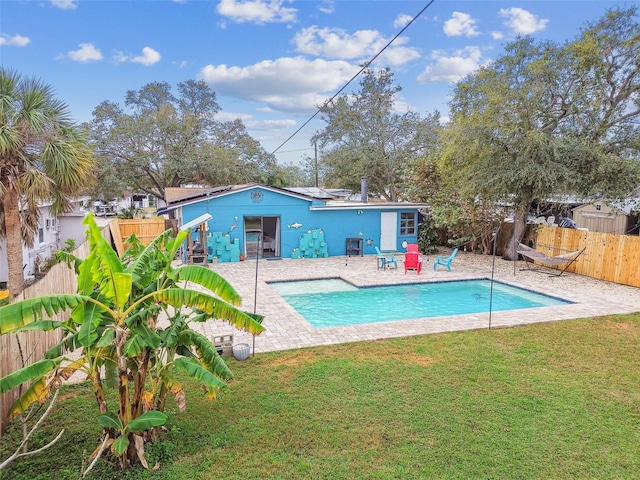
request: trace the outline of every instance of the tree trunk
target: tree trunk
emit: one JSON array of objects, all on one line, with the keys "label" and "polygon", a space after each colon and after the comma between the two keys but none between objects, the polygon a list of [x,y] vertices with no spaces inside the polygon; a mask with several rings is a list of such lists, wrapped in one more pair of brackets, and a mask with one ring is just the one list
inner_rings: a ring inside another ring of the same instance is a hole
[{"label": "tree trunk", "polygon": [[22,239],[20,223],[19,198],[18,194],[10,189],[8,190],[3,198],[2,206],[4,210],[4,215],[6,238],[6,249],[8,269],[9,302],[13,301],[14,298],[24,290],[23,253],[22,246]]},{"label": "tree trunk", "polygon": [[520,242],[526,230],[526,221],[528,214],[528,209],[529,203],[524,206],[517,206],[514,216],[514,226],[508,241],[504,248],[503,259],[506,260],[515,261],[518,259],[517,246],[518,242]]}]

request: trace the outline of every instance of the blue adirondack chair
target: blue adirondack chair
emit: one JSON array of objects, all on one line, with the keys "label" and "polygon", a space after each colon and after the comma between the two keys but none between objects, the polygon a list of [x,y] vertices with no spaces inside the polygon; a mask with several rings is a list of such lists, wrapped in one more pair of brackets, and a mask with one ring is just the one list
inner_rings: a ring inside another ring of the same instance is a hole
[{"label": "blue adirondack chair", "polygon": [[377,253],[378,259],[377,258],[378,265],[378,269],[384,269],[388,266],[393,265],[397,270],[397,262],[393,254],[387,254],[380,252],[379,247],[374,247]]},{"label": "blue adirondack chair", "polygon": [[433,268],[435,272],[437,270],[437,266],[440,265],[446,267],[450,272],[451,270],[451,264],[456,255],[458,251],[458,248],[455,248],[449,256],[437,256],[434,261],[434,266]]}]

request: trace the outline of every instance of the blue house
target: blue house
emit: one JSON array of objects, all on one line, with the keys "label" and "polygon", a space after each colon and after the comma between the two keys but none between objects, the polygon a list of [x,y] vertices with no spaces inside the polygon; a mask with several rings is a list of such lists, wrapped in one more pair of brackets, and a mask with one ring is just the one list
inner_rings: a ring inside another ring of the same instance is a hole
[{"label": "blue house", "polygon": [[384,251],[400,251],[404,243],[417,243],[419,211],[428,207],[424,204],[396,203],[363,200],[350,201],[332,191],[316,188],[292,189],[253,184],[209,188],[166,188],[166,207],[158,210],[159,214],[171,212],[181,226],[200,218],[206,219],[201,225],[205,232],[193,232],[194,237],[206,238],[208,258],[223,262],[257,257],[318,258],[332,256],[375,254],[375,246]]}]

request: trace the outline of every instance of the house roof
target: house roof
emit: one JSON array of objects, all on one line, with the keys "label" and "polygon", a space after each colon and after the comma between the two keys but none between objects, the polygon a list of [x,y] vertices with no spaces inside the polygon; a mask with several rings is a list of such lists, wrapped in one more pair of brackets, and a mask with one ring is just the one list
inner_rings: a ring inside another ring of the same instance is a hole
[{"label": "house roof", "polygon": [[318,187],[287,187],[283,189],[297,193],[305,195],[318,199],[327,200],[345,197],[348,193],[343,189],[326,189]]},{"label": "house roof", "polygon": [[294,187],[290,188],[270,186],[252,183],[248,184],[213,187],[191,187],[169,188],[165,189],[166,208],[158,209],[159,214],[165,213],[178,207],[198,202],[204,199],[220,197],[251,189],[256,187],[293,197],[305,199],[310,202],[317,200],[321,201],[321,204],[310,206],[312,210],[368,209],[428,208],[427,204],[376,201],[370,203],[344,200],[344,189],[325,189],[314,187]]},{"label": "house roof", "polygon": [[640,199],[636,198],[634,199],[629,199],[622,201],[607,202],[605,201],[592,201],[579,206],[572,209],[572,211],[577,211],[586,208],[591,205],[600,204],[606,205],[622,213],[627,216],[632,215],[640,208]]},{"label": "house roof", "polygon": [[330,201],[323,205],[314,205],[309,208],[312,210],[347,210],[351,209],[364,210],[387,210],[410,209],[421,209],[429,208],[429,204],[423,203],[395,202],[386,202],[382,201],[368,202],[346,201]]},{"label": "house roof", "polygon": [[165,188],[165,200],[168,205],[184,200],[192,199],[200,197],[209,196],[212,194],[229,189],[231,186],[215,187],[197,187],[169,187]]},{"label": "house roof", "polygon": [[167,211],[171,210],[178,206],[186,205],[197,202],[207,198],[214,198],[236,193],[258,187],[262,189],[271,191],[312,201],[315,197],[294,192],[288,189],[252,183],[251,184],[233,185],[214,187],[191,187],[169,188],[165,188],[165,199],[168,206],[162,210]]}]

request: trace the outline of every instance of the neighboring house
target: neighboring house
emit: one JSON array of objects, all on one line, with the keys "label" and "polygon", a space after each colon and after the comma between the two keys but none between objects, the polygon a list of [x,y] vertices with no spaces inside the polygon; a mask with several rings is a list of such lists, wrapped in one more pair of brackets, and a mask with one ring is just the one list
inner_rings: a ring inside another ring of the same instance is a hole
[{"label": "neighboring house", "polygon": [[[39,228],[34,238],[34,245],[30,248],[23,244],[23,272],[26,280],[31,280],[41,273],[47,261],[59,250],[64,247],[67,240],[71,238],[76,246],[85,241],[85,229],[82,222],[88,212],[86,206],[90,197],[79,197],[71,201],[72,211],[63,215],[56,217],[51,214],[50,203],[42,203],[39,207]],[[4,286],[8,281],[8,266],[6,252],[6,239],[0,239],[0,286]]]},{"label": "neighboring house", "polygon": [[419,210],[427,209],[427,204],[397,203],[375,201],[345,201],[345,192],[315,188],[291,189],[252,184],[210,188],[166,188],[166,207],[158,209],[158,214],[169,214],[183,225],[208,214],[212,216],[205,224],[209,258],[215,257],[220,261],[237,261],[237,257],[227,256],[226,251],[232,252],[238,249],[240,256],[255,257],[257,245],[261,245],[261,256],[297,258],[304,257],[345,256],[348,250],[351,255],[375,254],[375,246],[384,251],[401,251],[404,242],[417,243],[418,225],[420,218]]},{"label": "neighboring house", "polygon": [[93,206],[93,213],[97,216],[115,216],[133,207],[140,209],[144,209],[155,205],[154,198],[152,195],[144,194],[132,194],[128,193],[122,198],[115,198],[108,201],[101,199],[94,201]]},{"label": "neighboring house", "polygon": [[596,202],[582,205],[572,209],[572,216],[578,228],[585,228],[591,231],[618,234],[638,234],[638,215],[636,213],[639,201],[630,201],[625,204],[621,204],[617,205],[604,202]]}]

